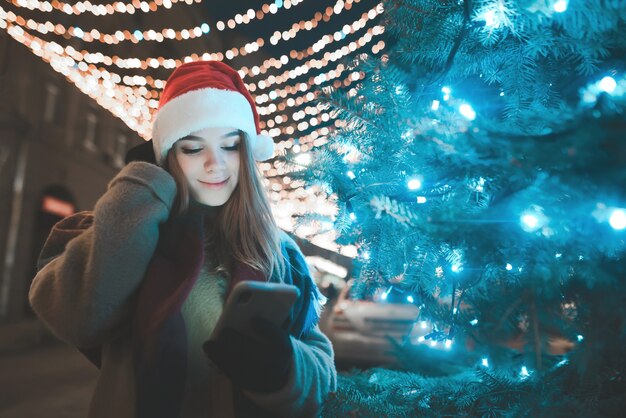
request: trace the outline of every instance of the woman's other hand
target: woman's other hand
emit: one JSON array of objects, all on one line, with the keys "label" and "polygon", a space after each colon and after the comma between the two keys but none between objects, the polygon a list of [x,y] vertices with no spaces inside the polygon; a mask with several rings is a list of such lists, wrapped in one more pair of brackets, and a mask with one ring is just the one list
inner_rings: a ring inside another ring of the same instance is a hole
[{"label": "woman's other hand", "polygon": [[203,349],[211,361],[237,385],[242,388],[253,392],[268,393],[281,389],[287,382],[293,356],[293,348],[289,334],[284,330],[265,319],[258,317],[254,317],[251,324],[257,336],[251,337],[243,334],[232,328],[227,328],[223,330],[216,340],[208,341],[203,345]]}]

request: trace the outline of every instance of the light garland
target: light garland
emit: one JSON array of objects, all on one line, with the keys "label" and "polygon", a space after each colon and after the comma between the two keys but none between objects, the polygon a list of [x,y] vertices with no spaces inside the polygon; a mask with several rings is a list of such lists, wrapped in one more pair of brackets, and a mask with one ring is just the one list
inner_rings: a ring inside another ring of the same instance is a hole
[{"label": "light garland", "polygon": [[[26,19],[10,11],[6,12],[0,7],[1,11],[5,14],[7,19],[11,22],[43,34],[51,33],[68,39],[75,37],[89,43],[96,42],[112,45],[127,41],[135,43],[142,41],[155,41],[160,43],[168,39],[174,39],[179,41],[196,38],[209,33],[210,29],[209,25],[205,23],[190,29],[184,29],[177,31],[171,28],[165,28],[159,31],[152,29],[144,31],[119,30],[111,34],[103,34],[96,29],[86,30],[73,26],[67,28],[61,24],[55,24],[48,21],[44,23],[38,22],[32,19]],[[299,31],[304,29],[309,30],[317,26],[320,20],[331,17],[333,13],[338,14],[346,7],[343,0],[338,0],[334,8],[328,7],[324,16],[318,12],[313,18],[307,22],[302,21],[298,24],[294,24],[290,30],[283,32],[284,36],[276,38],[276,33],[269,39],[274,46],[282,39],[286,40],[294,38]],[[239,48],[235,47],[227,51],[224,55],[227,59],[232,59],[240,54],[244,55],[257,51],[261,46],[258,41],[253,43],[247,48],[243,47]],[[360,0],[347,0],[348,5],[354,2],[360,2]],[[265,41],[259,38],[264,46]]]},{"label": "light garland", "polygon": [[145,13],[157,11],[161,7],[168,9],[174,4],[181,2],[191,5],[194,3],[201,3],[203,0],[159,0],[147,2],[148,1],[133,0],[129,3],[118,1],[108,4],[93,5],[90,1],[83,1],[72,4],[62,2],[57,0],[50,1],[28,0],[6,0],[11,2],[14,6],[31,10],[38,10],[44,12],[51,12],[55,10],[70,15],[79,15],[83,13],[90,13],[96,16],[112,15],[118,13],[134,14],[137,10]]},{"label": "light garland", "polygon": [[[151,91],[144,87],[136,89],[140,96],[130,87],[123,87],[118,85],[120,77],[114,78],[109,74],[104,75],[95,68],[91,68],[83,62],[77,64],[67,52],[69,47],[64,48],[55,43],[48,43],[25,32],[22,28],[0,20],[0,25],[8,27],[7,33],[19,42],[25,45],[35,54],[51,64],[54,69],[69,78],[83,92],[93,98],[102,106],[124,121],[130,128],[136,131],[143,137],[149,137],[151,117],[150,108],[154,109],[158,104],[156,97],[159,92]],[[316,139],[317,135],[315,131],[313,133],[300,139],[304,143]],[[284,130],[273,128],[269,134],[281,135]],[[309,99],[313,99],[314,95],[309,91]],[[285,129],[285,133],[291,132]]]},{"label": "light garland", "polygon": [[[259,20],[262,20],[266,14],[276,14],[279,8],[275,2],[270,4],[264,4],[260,9],[255,12],[254,10],[250,9],[244,14],[237,14],[226,22],[222,21],[218,21],[216,24],[216,28],[220,31],[224,31],[226,28],[233,29],[239,24],[247,24],[255,18]],[[282,7],[286,9],[296,6],[305,0],[284,0]]]}]

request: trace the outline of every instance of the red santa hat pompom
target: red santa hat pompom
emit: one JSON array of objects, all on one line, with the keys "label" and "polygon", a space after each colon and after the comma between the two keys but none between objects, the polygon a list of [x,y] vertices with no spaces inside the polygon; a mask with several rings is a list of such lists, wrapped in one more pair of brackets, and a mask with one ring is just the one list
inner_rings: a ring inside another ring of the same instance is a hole
[{"label": "red santa hat pompom", "polygon": [[254,101],[237,71],[222,62],[214,61],[196,61],[181,65],[171,74],[167,81],[159,102],[159,108],[155,116],[152,131],[152,139],[155,155],[159,164],[163,165],[168,152],[176,141],[194,132],[211,127],[231,127],[239,129],[247,133],[254,158],[258,161],[263,161],[273,157],[274,143],[271,137],[260,133],[259,118]]}]

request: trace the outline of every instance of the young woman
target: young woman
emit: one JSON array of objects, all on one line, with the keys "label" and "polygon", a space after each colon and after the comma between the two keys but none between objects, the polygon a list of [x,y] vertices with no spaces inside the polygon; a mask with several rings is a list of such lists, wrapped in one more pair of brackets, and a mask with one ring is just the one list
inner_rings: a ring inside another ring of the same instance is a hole
[{"label": "young woman", "polygon": [[[272,139],[259,134],[259,118],[252,98],[237,72],[221,62],[195,62],[182,65],[172,73],[161,96],[154,124],[152,140],[129,153],[135,161],[129,162],[111,182],[92,212],[81,212],[64,219],[53,228],[40,257],[38,270],[28,297],[37,315],[58,337],[80,349],[101,370],[90,405],[89,417],[164,417],[302,417],[318,415],[325,395],[336,389],[336,375],[331,344],[317,326],[323,297],[312,281],[302,255],[294,241],[276,227],[255,162],[270,158],[274,149]],[[256,339],[226,328],[217,339],[207,342],[232,287],[243,280],[284,282],[298,287],[301,295],[292,309],[287,323],[281,328],[258,318],[253,320]]]}]

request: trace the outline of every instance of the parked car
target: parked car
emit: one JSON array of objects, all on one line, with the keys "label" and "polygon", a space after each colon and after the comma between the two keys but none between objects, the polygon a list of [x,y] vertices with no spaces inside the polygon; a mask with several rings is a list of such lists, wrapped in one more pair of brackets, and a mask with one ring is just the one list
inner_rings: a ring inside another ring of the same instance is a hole
[{"label": "parked car", "polygon": [[327,312],[321,322],[321,328],[333,343],[336,361],[340,363],[357,363],[386,364],[394,361],[392,340],[402,343],[412,332],[420,311],[414,303],[412,295],[400,291],[394,288],[380,289],[363,298],[358,297],[352,289],[353,280],[350,280],[340,293],[335,303],[327,308]]}]

